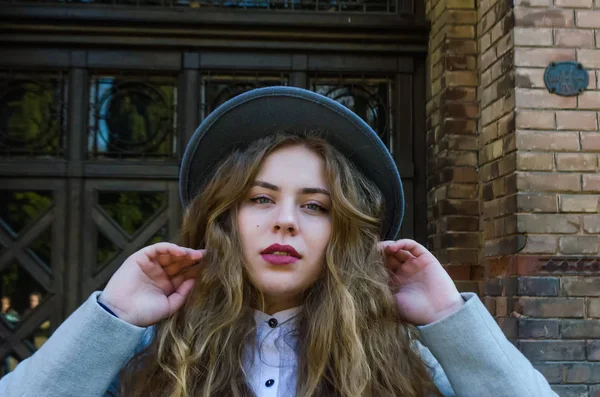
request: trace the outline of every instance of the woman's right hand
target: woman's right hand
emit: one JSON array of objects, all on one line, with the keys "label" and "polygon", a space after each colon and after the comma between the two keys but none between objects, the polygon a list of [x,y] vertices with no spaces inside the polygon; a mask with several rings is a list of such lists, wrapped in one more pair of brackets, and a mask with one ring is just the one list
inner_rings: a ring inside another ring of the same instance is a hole
[{"label": "woman's right hand", "polygon": [[197,250],[186,248],[170,243],[162,242],[143,248],[130,256],[120,267],[111,278],[98,300],[109,308],[122,320],[137,326],[144,327],[152,325],[169,316],[181,307],[194,284],[199,268],[198,262],[203,258],[205,250]]}]

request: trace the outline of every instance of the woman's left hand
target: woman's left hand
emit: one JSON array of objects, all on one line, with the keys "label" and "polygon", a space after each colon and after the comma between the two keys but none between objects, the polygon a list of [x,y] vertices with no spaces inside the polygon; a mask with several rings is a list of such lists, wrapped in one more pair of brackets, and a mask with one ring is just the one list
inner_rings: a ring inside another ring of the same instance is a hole
[{"label": "woman's left hand", "polygon": [[437,259],[424,247],[415,241],[408,239],[404,239],[396,241],[380,241],[379,246],[383,251],[387,266],[392,272],[391,286],[395,292],[395,296],[400,314],[406,320],[416,325],[426,325],[441,319],[457,311],[464,305],[464,301],[457,289],[453,281]]}]

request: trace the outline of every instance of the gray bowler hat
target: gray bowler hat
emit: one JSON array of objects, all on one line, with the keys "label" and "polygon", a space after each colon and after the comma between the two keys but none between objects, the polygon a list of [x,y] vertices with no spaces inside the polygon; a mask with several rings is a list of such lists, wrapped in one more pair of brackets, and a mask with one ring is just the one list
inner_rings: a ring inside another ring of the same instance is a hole
[{"label": "gray bowler hat", "polygon": [[404,210],[404,198],[401,179],[394,161],[386,147],[372,128],[353,112],[339,103],[322,95],[304,89],[282,86],[255,89],[230,99],[212,112],[200,125],[193,135],[185,151],[180,172],[180,194],[183,207],[187,206],[213,174],[218,164],[233,150],[243,148],[253,141],[276,131],[303,131],[318,130],[323,138],[335,147],[343,154],[368,178],[381,190],[385,200],[385,210],[381,235],[382,239],[396,239],[400,228]]}]

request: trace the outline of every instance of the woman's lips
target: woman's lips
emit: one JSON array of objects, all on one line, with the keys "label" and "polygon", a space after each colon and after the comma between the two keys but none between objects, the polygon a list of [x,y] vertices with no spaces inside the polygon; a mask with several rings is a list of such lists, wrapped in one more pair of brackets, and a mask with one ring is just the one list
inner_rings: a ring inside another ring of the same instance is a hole
[{"label": "woman's lips", "polygon": [[272,264],[277,265],[288,265],[293,263],[299,260],[300,259],[290,255],[263,254],[261,254],[262,258],[266,261]]}]

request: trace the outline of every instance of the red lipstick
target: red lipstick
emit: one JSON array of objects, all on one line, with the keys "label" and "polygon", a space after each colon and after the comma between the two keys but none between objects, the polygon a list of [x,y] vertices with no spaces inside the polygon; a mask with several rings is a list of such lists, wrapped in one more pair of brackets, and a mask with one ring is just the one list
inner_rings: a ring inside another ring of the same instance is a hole
[{"label": "red lipstick", "polygon": [[288,245],[273,244],[262,251],[261,255],[265,261],[275,265],[287,265],[298,261],[301,257],[297,252],[292,246]]}]

